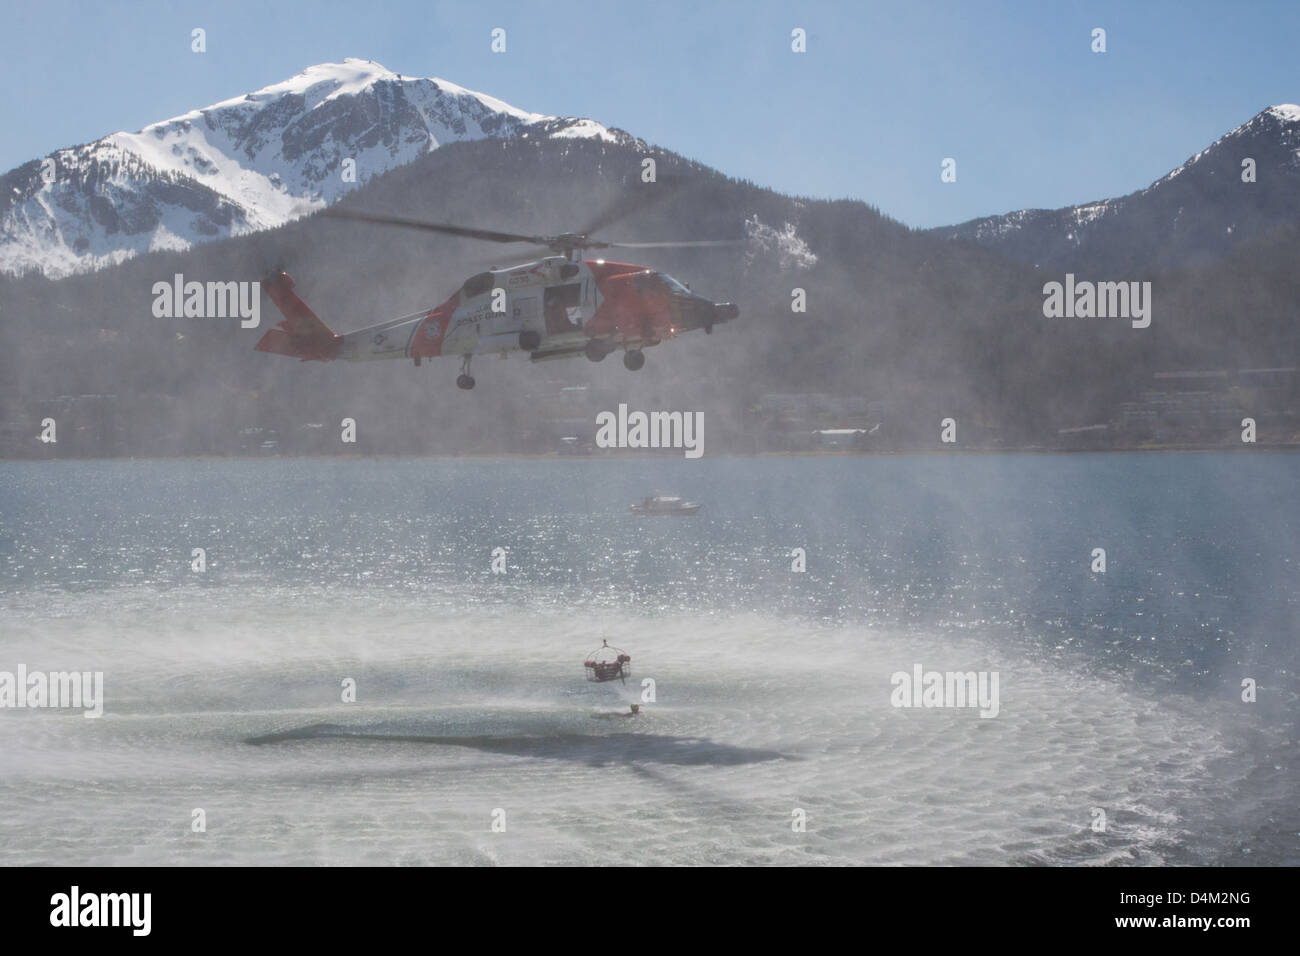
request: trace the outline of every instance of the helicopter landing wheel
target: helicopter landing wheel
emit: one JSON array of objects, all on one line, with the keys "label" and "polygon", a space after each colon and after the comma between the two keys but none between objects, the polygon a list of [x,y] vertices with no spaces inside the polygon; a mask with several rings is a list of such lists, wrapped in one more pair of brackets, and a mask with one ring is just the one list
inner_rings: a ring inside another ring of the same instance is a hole
[{"label": "helicopter landing wheel", "polygon": [[463,355],[462,362],[461,372],[456,381],[458,388],[465,390],[473,389],[475,385],[475,380],[470,373],[472,357],[472,353]]},{"label": "helicopter landing wheel", "polygon": [[630,349],[625,352],[623,360],[625,367],[631,371],[636,371],[642,368],[645,363],[645,357],[643,352],[638,349]]},{"label": "helicopter landing wheel", "polygon": [[598,362],[603,360],[608,354],[608,350],[598,341],[592,340],[585,345],[585,354],[588,359],[593,362]]},{"label": "helicopter landing wheel", "polygon": [[538,349],[541,344],[541,336],[537,331],[531,330],[521,331],[518,338],[519,348],[523,351],[531,352]]}]

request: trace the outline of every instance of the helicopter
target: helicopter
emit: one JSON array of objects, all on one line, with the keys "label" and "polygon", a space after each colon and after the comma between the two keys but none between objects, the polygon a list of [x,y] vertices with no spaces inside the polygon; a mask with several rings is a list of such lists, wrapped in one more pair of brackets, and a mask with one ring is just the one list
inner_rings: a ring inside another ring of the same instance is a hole
[{"label": "helicopter", "polygon": [[530,243],[547,254],[518,265],[473,274],[441,305],[344,334],[334,333],[295,292],[292,277],[278,268],[261,283],[284,318],[254,346],[259,351],[294,357],[304,361],[411,359],[416,367],[437,356],[460,356],[461,368],[456,383],[460,389],[474,389],[471,363],[474,355],[526,352],[534,362],[583,356],[596,363],[621,348],[626,369],[636,372],[646,364],[643,350],[698,328],[710,335],[714,326],[739,318],[735,303],[714,303],[667,274],[642,265],[578,255],[586,250],[727,246],[744,242],[730,239],[653,242],[617,242],[592,238],[587,231],[554,235],[528,235],[495,231],[333,206],[320,214],[324,217],[406,228],[498,243]]}]

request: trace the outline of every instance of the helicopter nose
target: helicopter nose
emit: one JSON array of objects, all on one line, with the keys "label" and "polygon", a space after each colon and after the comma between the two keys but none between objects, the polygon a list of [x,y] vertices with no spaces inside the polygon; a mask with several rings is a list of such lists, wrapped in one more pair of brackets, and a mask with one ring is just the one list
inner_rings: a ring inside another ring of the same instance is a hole
[{"label": "helicopter nose", "polygon": [[731,320],[738,316],[738,308],[732,303],[714,303],[704,297],[694,296],[689,299],[680,301],[675,310],[678,331],[683,331],[702,328],[710,334],[714,325]]}]

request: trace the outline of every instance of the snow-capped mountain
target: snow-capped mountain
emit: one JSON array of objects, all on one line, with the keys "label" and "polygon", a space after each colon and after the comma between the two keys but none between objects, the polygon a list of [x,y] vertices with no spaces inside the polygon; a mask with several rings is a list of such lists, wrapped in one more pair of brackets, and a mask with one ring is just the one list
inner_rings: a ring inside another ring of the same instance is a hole
[{"label": "snow-capped mountain", "polygon": [[[1146,188],[1123,197],[1054,210],[1030,209],[929,230],[935,236],[973,240],[1018,260],[1048,269],[1124,274],[1210,262],[1223,256],[1236,244],[1300,220],[1300,106],[1286,104],[1266,109]],[[1254,160],[1254,182],[1243,182],[1244,160]]]},{"label": "snow-capped mountain", "polygon": [[274,227],[333,203],[356,186],[449,142],[490,137],[577,137],[622,142],[633,138],[587,119],[567,119],[528,112],[441,79],[402,77],[369,60],[352,59],[313,67],[286,81],[128,133],[124,131],[29,162],[0,177],[0,273],[40,269],[51,278],[88,270],[155,249],[184,249],[190,245]]}]

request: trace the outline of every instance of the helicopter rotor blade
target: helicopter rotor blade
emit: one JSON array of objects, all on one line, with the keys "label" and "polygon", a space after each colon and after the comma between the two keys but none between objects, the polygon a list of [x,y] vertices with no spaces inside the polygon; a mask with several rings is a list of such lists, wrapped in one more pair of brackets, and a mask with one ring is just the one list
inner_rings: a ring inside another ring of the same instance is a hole
[{"label": "helicopter rotor blade", "polygon": [[670,179],[648,188],[644,186],[624,193],[618,196],[580,230],[578,234],[589,235],[622,221],[633,214],[663,199],[675,189],[676,184]]},{"label": "helicopter rotor blade", "polygon": [[666,248],[689,247],[716,247],[744,245],[747,240],[739,239],[725,239],[723,240],[695,240],[638,242],[606,241],[599,244],[603,246],[625,248]]},{"label": "helicopter rotor blade", "polygon": [[[492,270],[500,270],[514,267],[512,263],[516,257],[514,252],[510,252],[510,259],[504,260],[499,256],[495,257],[486,257],[480,256],[470,260],[465,271],[475,274]],[[539,246],[534,248],[526,249],[519,251],[517,257],[519,261],[527,262],[553,255],[553,250],[546,246]]]},{"label": "helicopter rotor blade", "polygon": [[337,207],[330,207],[319,214],[324,217],[416,229],[467,238],[504,243],[524,242],[546,246],[548,237],[510,233],[466,227],[450,224],[437,223],[401,216],[365,212]]},{"label": "helicopter rotor blade", "polygon": [[617,222],[662,199],[678,185],[670,180],[655,188],[625,193],[608,206],[581,232],[553,236],[524,234],[482,229],[450,223],[438,223],[406,216],[357,210],[338,206],[326,208],[319,213],[323,217],[379,225],[394,226],[464,238],[507,244],[524,243],[539,247],[538,256],[563,252],[566,256],[579,249],[715,247],[743,244],[746,240],[697,240],[641,242],[609,241],[589,237],[591,232]]}]

